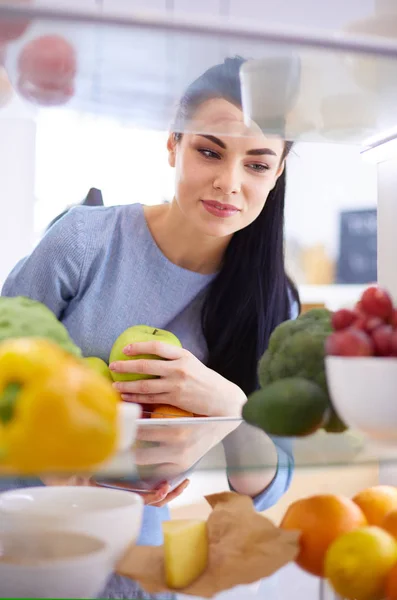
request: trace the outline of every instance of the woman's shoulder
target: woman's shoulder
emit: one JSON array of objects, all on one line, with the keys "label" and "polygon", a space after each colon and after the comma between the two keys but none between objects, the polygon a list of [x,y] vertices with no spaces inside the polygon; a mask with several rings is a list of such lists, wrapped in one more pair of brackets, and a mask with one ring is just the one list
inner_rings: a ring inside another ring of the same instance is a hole
[{"label": "woman's shoulder", "polygon": [[108,243],[116,232],[122,235],[123,231],[127,226],[129,230],[137,225],[137,221],[142,219],[143,215],[142,204],[132,204],[130,205],[98,206],[94,207],[86,206],[76,206],[72,208],[57,222],[51,227],[58,238],[66,237],[70,239],[69,236],[78,237],[84,240],[84,244],[90,246],[101,246]]},{"label": "woman's shoulder", "polygon": [[138,203],[133,204],[106,206],[76,206],[70,209],[70,211],[62,219],[68,216],[80,221],[87,227],[96,227],[100,224],[107,228],[115,227],[120,222],[124,222],[127,218],[129,223],[142,217],[143,213],[142,205]]}]

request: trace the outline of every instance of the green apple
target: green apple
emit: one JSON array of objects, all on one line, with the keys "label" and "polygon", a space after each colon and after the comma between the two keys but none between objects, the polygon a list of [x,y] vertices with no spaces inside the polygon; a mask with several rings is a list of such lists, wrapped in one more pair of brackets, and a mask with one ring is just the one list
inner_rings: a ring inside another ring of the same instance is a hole
[{"label": "green apple", "polygon": [[82,360],[91,368],[101,374],[110,381],[113,381],[112,375],[110,370],[106,362],[102,359],[98,357],[86,357]]},{"label": "green apple", "polygon": [[[132,356],[128,356],[123,353],[123,349],[130,344],[134,343],[156,341],[167,343],[175,346],[182,347],[182,345],[178,338],[172,333],[168,331],[144,325],[138,325],[129,328],[120,335],[115,342],[110,353],[109,364],[116,361],[125,360],[134,360],[143,358],[148,359],[152,359],[165,360],[158,356],[147,354]],[[114,381],[133,381],[143,379],[149,379],[154,378],[157,376],[134,373],[121,374],[110,371]]]}]

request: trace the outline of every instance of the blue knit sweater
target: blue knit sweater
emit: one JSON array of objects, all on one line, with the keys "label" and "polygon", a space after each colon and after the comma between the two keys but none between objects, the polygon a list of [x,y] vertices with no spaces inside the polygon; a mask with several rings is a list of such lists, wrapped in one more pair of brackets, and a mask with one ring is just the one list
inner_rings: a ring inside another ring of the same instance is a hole
[{"label": "blue knit sweater", "polygon": [[[148,228],[141,204],[107,207],[76,207],[54,224],[29,256],[18,263],[7,279],[2,290],[2,295],[11,296],[24,295],[46,304],[65,325],[74,341],[86,356],[98,356],[107,360],[114,341],[123,330],[135,324],[149,324],[155,327],[169,330],[179,337],[183,346],[205,363],[207,355],[206,343],[201,329],[200,314],[204,294],[214,276],[201,274],[184,269],[170,262],[157,246]],[[277,439],[278,466],[276,475],[269,487],[254,500],[257,510],[264,510],[274,504],[288,488],[293,466],[292,454],[286,441]],[[161,521],[168,518],[168,508],[145,507],[143,524],[139,544],[162,544]],[[112,578],[104,597],[134,597],[134,583],[120,578]],[[26,485],[25,480],[1,482],[1,488]]]}]

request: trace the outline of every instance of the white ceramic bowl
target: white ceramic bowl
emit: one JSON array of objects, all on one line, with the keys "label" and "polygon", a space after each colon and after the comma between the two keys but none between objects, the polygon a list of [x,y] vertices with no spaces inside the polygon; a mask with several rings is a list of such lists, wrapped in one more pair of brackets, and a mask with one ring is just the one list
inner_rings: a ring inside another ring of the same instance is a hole
[{"label": "white ceramic bowl", "polygon": [[137,421],[141,415],[141,407],[136,404],[124,402],[120,402],[118,406],[118,421],[119,433],[118,450],[123,452],[130,449],[135,441],[137,428]]},{"label": "white ceramic bowl", "polygon": [[5,598],[95,598],[103,589],[112,571],[112,563],[108,546],[102,541],[94,537],[65,531],[40,533],[16,532],[2,533],[0,539],[1,548],[0,567],[0,597]]},{"label": "white ceramic bowl", "polygon": [[373,440],[378,440],[382,442],[397,442],[397,358],[357,357],[340,357],[328,356],[325,361],[326,367],[327,381],[333,403],[342,420],[351,428],[360,431]]},{"label": "white ceramic bowl", "polygon": [[47,531],[66,530],[96,537],[109,544],[113,562],[118,560],[131,543],[135,543],[140,531],[143,512],[143,502],[140,496],[132,492],[96,487],[53,486],[55,487],[36,487],[17,489],[0,494],[0,529],[7,531]]}]

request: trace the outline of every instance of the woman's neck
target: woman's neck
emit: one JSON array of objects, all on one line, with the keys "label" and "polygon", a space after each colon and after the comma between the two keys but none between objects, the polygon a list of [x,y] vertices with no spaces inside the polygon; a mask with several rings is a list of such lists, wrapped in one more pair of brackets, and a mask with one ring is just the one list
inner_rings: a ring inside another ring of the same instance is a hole
[{"label": "woman's neck", "polygon": [[173,203],[153,206],[144,206],[144,213],[148,227],[156,243],[164,255],[173,263],[185,269],[204,274],[211,274],[217,272],[221,265],[224,253],[231,238],[216,238],[202,234],[189,223],[174,199]]}]

